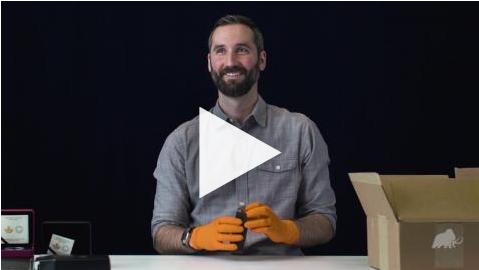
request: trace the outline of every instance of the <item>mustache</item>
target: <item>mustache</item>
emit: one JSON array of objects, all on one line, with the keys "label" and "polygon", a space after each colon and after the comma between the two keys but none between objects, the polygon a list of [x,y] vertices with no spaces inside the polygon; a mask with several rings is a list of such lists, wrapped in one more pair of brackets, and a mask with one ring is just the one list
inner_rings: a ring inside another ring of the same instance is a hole
[{"label": "mustache", "polygon": [[248,71],[244,68],[240,66],[233,66],[231,67],[227,67],[220,71],[219,75],[222,77],[223,76],[227,73],[234,72],[239,72],[241,74],[246,74],[247,72]]}]

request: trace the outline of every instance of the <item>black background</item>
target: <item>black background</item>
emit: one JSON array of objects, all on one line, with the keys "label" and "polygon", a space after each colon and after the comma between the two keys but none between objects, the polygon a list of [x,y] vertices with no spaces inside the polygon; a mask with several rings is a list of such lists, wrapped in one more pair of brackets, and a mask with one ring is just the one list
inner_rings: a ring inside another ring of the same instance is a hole
[{"label": "black background", "polygon": [[132,3],[56,2],[52,3],[2,2],[2,208],[35,208],[38,228],[43,220],[88,220],[92,222],[95,254],[153,254],[150,233],[150,223],[156,182],[152,175],[164,139],[175,127],[197,115],[199,106],[209,108],[214,105],[217,95],[207,70],[206,57],[208,32],[217,18],[229,13],[251,16],[264,32],[269,65],[260,80],[260,93],[267,102],[306,114],[317,123],[330,149],[332,183],[337,195],[338,226],[336,238],[328,244],[307,250],[307,254],[366,255],[365,216],[346,173],[356,171],[374,171],[385,173],[451,174],[454,166],[479,166],[478,97],[479,8],[477,3],[346,3],[236,3]]}]

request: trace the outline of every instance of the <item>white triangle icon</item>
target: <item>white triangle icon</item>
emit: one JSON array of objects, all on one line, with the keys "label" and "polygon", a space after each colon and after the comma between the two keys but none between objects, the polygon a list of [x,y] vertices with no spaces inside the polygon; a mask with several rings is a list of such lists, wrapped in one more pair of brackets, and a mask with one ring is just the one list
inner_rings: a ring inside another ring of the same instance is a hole
[{"label": "white triangle icon", "polygon": [[270,159],[280,154],[281,152],[241,130],[202,108],[199,108],[199,194],[200,198],[204,196],[245,173]]}]

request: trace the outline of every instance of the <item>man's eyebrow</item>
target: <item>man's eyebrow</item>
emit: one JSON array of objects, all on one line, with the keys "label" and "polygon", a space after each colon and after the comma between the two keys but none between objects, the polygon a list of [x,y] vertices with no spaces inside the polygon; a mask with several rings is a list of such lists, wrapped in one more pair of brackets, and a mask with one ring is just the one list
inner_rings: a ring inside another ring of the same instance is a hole
[{"label": "man's eyebrow", "polygon": [[239,43],[234,46],[237,47],[243,46],[249,48],[250,48],[250,45],[246,43]]},{"label": "man's eyebrow", "polygon": [[224,45],[220,45],[222,44],[218,45],[215,45],[212,49],[213,51],[219,48],[222,48],[226,46]]},{"label": "man's eyebrow", "polygon": [[[238,43],[237,45],[236,43],[234,47],[244,47],[251,48],[251,46],[249,44],[245,43]],[[214,51],[215,50],[220,48],[224,48],[226,46],[222,44],[220,44],[218,45],[213,46],[212,50]]]}]

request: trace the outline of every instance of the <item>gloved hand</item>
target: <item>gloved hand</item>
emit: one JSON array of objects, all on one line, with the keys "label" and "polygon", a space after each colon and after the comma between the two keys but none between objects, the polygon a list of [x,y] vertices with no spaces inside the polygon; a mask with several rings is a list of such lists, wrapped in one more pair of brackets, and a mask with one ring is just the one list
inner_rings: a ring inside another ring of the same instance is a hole
[{"label": "gloved hand", "polygon": [[291,245],[296,243],[299,239],[299,229],[295,222],[291,220],[280,220],[278,217],[269,206],[256,202],[246,205],[245,209],[248,220],[244,225],[244,227],[250,229],[254,232],[263,233],[274,242],[287,244]]},{"label": "gloved hand", "polygon": [[193,229],[190,241],[190,246],[197,250],[220,251],[232,251],[237,250],[237,245],[230,242],[238,242],[243,240],[242,233],[244,230],[241,219],[228,216],[224,216],[215,219],[208,224],[202,225]]}]

